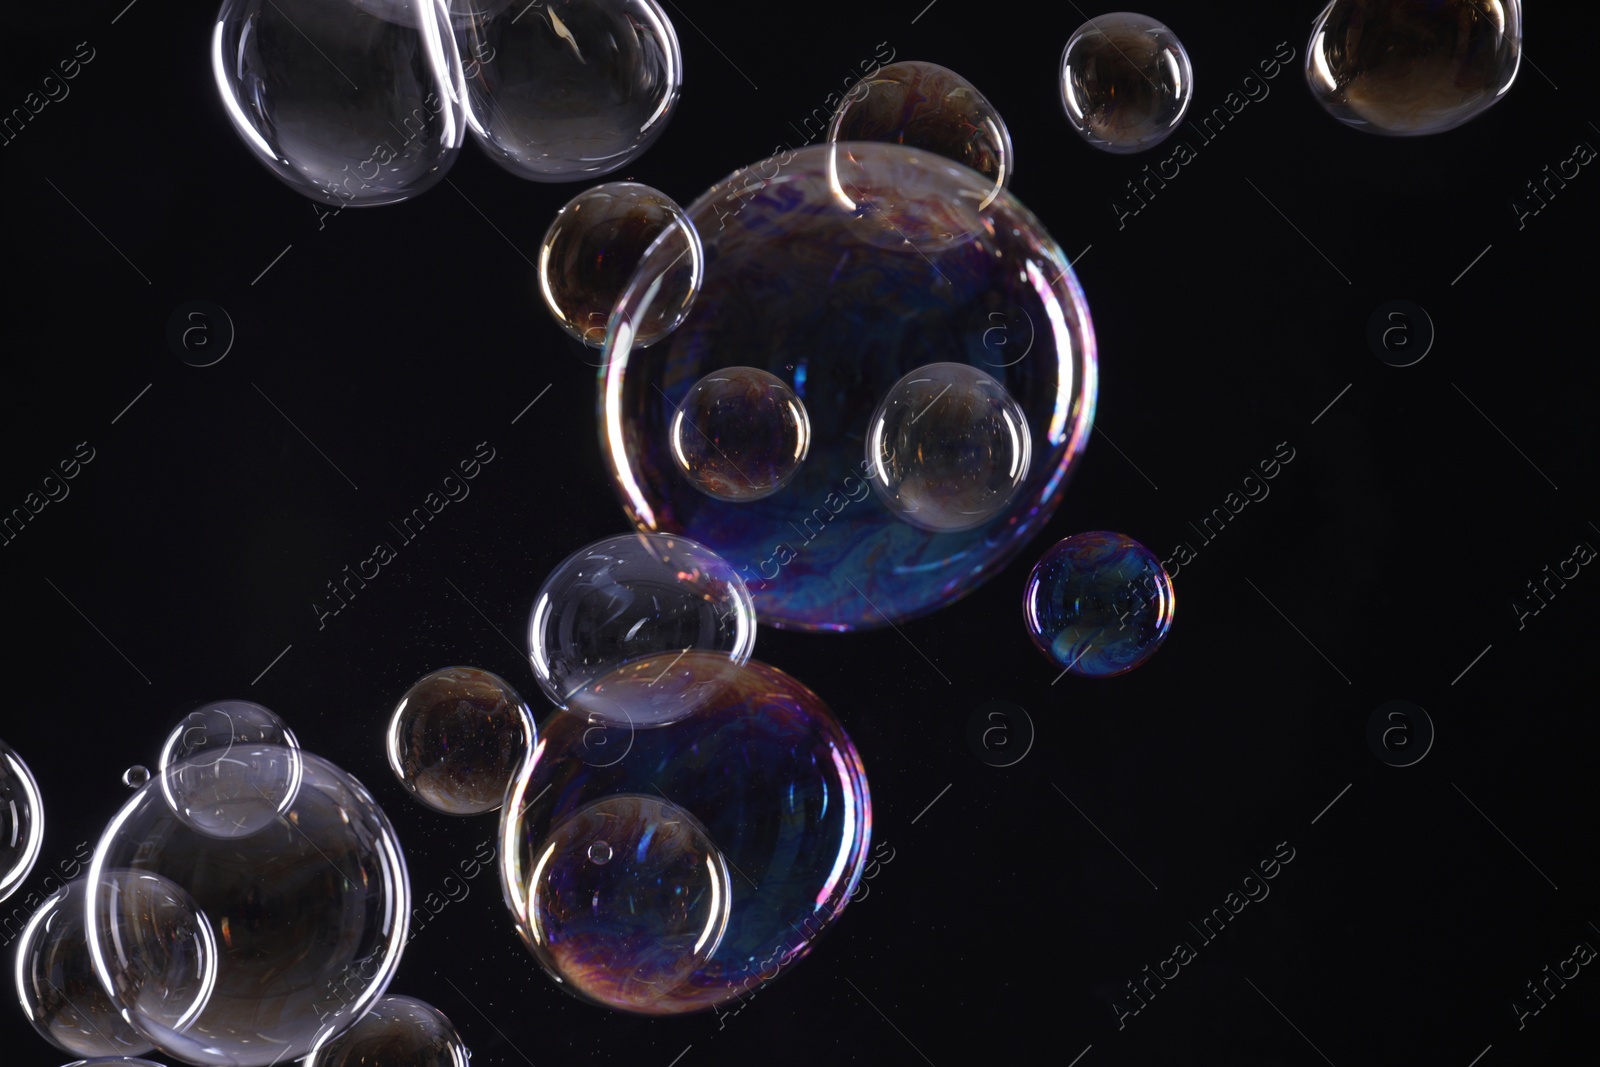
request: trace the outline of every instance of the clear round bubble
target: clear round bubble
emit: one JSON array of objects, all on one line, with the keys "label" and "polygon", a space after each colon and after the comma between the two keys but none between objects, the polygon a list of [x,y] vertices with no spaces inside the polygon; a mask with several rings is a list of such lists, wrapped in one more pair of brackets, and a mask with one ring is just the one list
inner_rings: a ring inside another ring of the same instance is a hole
[{"label": "clear round bubble", "polygon": [[851,86],[834,112],[826,138],[830,143],[855,141],[893,143],[926,150],[967,166],[989,180],[994,191],[1007,187],[1014,168],[1012,143],[1007,127],[994,107],[970,82],[952,70],[930,62],[904,61],[886,65]]},{"label": "clear round bubble", "polygon": [[[660,343],[641,352],[619,328],[605,349],[606,369],[599,381],[602,447],[627,516],[640,530],[688,536],[717,552],[745,578],[763,622],[782,627],[838,631],[881,627],[944,607],[992,576],[1048,521],[1083,450],[1092,421],[1097,384],[1095,344],[1088,308],[1063,251],[1020,202],[965,166],[926,152],[892,144],[852,142],[782,154],[729,176],[686,209],[705,243],[706,271],[701,292],[681,326]],[[897,381],[932,363],[965,363],[991,373],[1022,408],[1034,453],[1025,480],[1008,506],[971,531],[935,534],[909,525],[872,499],[864,450],[873,412]],[[671,453],[671,423],[689,390],[708,373],[731,366],[755,367],[788,381],[809,412],[812,447],[798,473],[776,493],[755,502],[722,502],[691,484]],[[660,269],[662,253],[653,249],[615,310],[620,325],[648,306],[645,280]]]},{"label": "clear round bubble", "polygon": [[95,934],[86,930],[86,949],[98,979],[125,1021],[136,1028],[157,1047],[164,1047],[164,1034],[183,1033],[210,1002],[215,990],[218,956],[216,939],[209,919],[188,892],[172,880],[148,870],[99,868],[91,871],[92,889],[86,893],[83,914],[91,925],[95,922],[91,909],[101,905],[105,922],[97,951]]},{"label": "clear round bubble", "polygon": [[1059,71],[1061,101],[1071,126],[1093,147],[1115,154],[1139,153],[1162,143],[1180,126],[1194,95],[1194,78],[1190,60],[1178,37],[1161,22],[1140,13],[1120,12],[1095,17],[1075,31],[1063,50]]},{"label": "clear round bubble", "polygon": [[418,801],[437,812],[454,815],[475,815],[498,809],[517,770],[532,751],[536,735],[531,713],[514,687],[493,673],[472,667],[448,667],[427,674],[408,689],[391,715],[385,741],[389,763],[397,778]]},{"label": "clear round bubble", "polygon": [[868,480],[881,502],[898,518],[918,528],[937,533],[969,530],[984,524],[1006,509],[1027,478],[1033,452],[1026,413],[995,378],[978,367],[953,362],[917,368],[889,389],[870,420],[866,444]]},{"label": "clear round bubble", "polygon": [[87,890],[85,882],[79,878],[51,894],[28,921],[16,948],[15,980],[20,1006],[37,1032],[49,1043],[66,1052],[86,1057],[132,1055],[153,1051],[153,1044],[124,1019],[98,980],[91,963],[84,924]]},{"label": "clear round bubble", "polygon": [[1381,135],[1412,136],[1443,132],[1470,121],[1499,101],[1512,85],[1520,68],[1522,33],[1521,0],[1331,0],[1314,24],[1305,59],[1305,73],[1313,95],[1330,114],[1354,128]]},{"label": "clear round bubble", "polygon": [[406,996],[385,995],[353,1026],[314,1051],[305,1060],[302,1067],[469,1067],[470,1053],[451,1022],[442,1012],[425,1002]]},{"label": "clear round bubble", "polygon": [[[750,595],[738,573],[711,551],[687,538],[633,533],[605,539],[573,553],[550,574],[535,599],[528,630],[530,658],[536,679],[550,700],[562,707],[605,676],[644,660],[699,651],[736,666],[747,661],[754,647],[757,623]],[[692,685],[662,689],[663,696],[694,691]]]},{"label": "clear round bubble", "polygon": [[[266,1067],[294,1060],[355,1022],[385,990],[401,957],[410,913],[406,868],[394,830],[373,798],[355,778],[318,756],[297,752],[303,776],[288,808],[250,836],[220,837],[197,828],[169,804],[170,778],[184,766],[169,767],[132,797],[107,826],[91,862],[88,939],[95,970],[128,1019],[162,1051],[200,1067]],[[187,909],[200,918],[215,951],[213,991],[187,1020],[137,1010],[161,992],[162,959],[173,956],[172,924],[157,917]],[[282,746],[235,743],[227,758],[239,765],[242,782],[279,783]],[[120,891],[111,871],[129,871],[145,879],[145,895]],[[170,902],[184,892],[184,907]]]},{"label": "clear round bubble", "polygon": [[[871,803],[865,771],[849,737],[820,698],[784,673],[754,660],[731,670],[722,656],[691,650],[671,666],[681,681],[697,675],[716,680],[713,695],[680,719],[664,724],[631,722],[623,715],[602,724],[574,711],[556,711],[541,726],[540,756],[515,783],[503,810],[501,870],[506,901],[526,946],[565,990],[620,1010],[659,1015],[709,1009],[745,995],[803,957],[843,910],[860,878],[870,843]],[[620,708],[628,706],[628,690],[648,700],[649,677],[602,681]]]},{"label": "clear round bubble", "polygon": [[442,180],[454,162],[465,137],[465,89],[460,61],[450,36],[447,0],[224,0],[212,36],[212,68],[222,103],[243,143],[271,172],[301,194],[342,207],[390,204],[412,198]]},{"label": "clear round bubble", "polygon": [[1144,663],[1165,640],[1175,615],[1175,590],[1159,559],[1139,542],[1118,532],[1098,531],[1077,534],[1060,541],[1042,556],[1029,575],[1024,600],[1025,621],[1033,643],[1055,664],[1079,676],[1104,678],[1122,674]]},{"label": "clear round bubble", "polygon": [[[174,812],[198,832],[221,838],[248,836],[270,826],[292,805],[301,780],[302,766],[298,740],[282,719],[269,709],[249,701],[227,700],[210,703],[189,714],[170,732],[163,745],[155,779]],[[234,756],[240,747],[254,754],[248,763]]]},{"label": "clear round bubble", "polygon": [[141,788],[151,777],[150,772],[146,766],[136,764],[126,769],[121,777],[124,785],[131,789]]},{"label": "clear round bubble", "polygon": [[478,144],[502,167],[522,178],[545,182],[574,181],[611,172],[638,158],[660,136],[677,104],[682,84],[682,54],[672,23],[656,0],[543,0],[533,3],[504,0],[453,0],[456,30],[467,81],[469,122]]},{"label": "clear round bubble", "polygon": [[734,502],[762,499],[780,489],[795,476],[810,449],[810,419],[805,407],[788,383],[767,371],[749,367],[732,367],[710,373],[690,389],[676,411],[670,429],[672,454],[684,476],[701,491],[717,499]]},{"label": "clear round bubble", "polygon": [[703,252],[699,235],[679,205],[660,191],[639,183],[619,182],[599,185],[580,193],[560,210],[542,239],[539,261],[540,290],[549,311],[565,332],[595,349],[605,345],[611,311],[648,251],[656,246],[665,254],[648,282],[652,289],[648,311],[633,318],[628,325],[634,344],[649,346],[674,329],[685,318],[697,293],[703,272]]},{"label": "clear round bubble", "polygon": [[44,814],[41,796],[32,772],[18,754],[4,741],[0,739],[0,901],[7,899],[21,887],[37,862],[43,838]]}]

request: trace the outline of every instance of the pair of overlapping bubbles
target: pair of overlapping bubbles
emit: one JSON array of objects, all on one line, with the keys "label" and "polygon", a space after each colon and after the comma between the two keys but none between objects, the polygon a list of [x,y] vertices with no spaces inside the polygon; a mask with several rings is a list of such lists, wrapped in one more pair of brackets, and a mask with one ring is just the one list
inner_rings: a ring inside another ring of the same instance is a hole
[{"label": "pair of overlapping bubbles", "polygon": [[678,101],[682,78],[681,52],[672,24],[654,0],[224,0],[212,38],[212,65],[221,99],[241,139],[272,172],[302,194],[342,207],[393,203],[414,197],[446,177],[469,131],[494,161],[521,177],[539,181],[570,181],[615,170],[641,155],[660,134]]}]

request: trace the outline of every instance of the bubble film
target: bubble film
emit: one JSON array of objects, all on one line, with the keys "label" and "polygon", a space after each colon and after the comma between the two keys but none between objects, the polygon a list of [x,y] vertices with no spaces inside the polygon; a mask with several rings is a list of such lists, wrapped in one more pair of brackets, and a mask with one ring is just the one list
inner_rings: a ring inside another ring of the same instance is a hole
[{"label": "bubble film", "polygon": [[[129,1020],[162,1051],[201,1067],[266,1067],[303,1057],[318,1041],[342,1032],[383,993],[401,956],[410,908],[405,866],[392,826],[362,785],[336,766],[310,753],[296,753],[304,772],[290,807],[251,835],[222,838],[200,831],[172,809],[162,785],[184,768],[172,765],[135,794],[111,821],[96,848],[89,872],[88,943],[97,974]],[[189,909],[215,948],[213,989],[190,1019],[168,1021],[136,1010],[160,992],[167,969],[159,962],[174,955],[171,915]],[[269,789],[277,783],[283,747],[237,742],[228,754],[248,783],[259,778]],[[112,870],[144,875],[143,894],[120,892]]]},{"label": "bubble film", "polygon": [[1306,76],[1314,97],[1334,116],[1351,127],[1382,135],[1407,136],[1439,133],[1468,122],[1496,103],[1510,88],[1520,67],[1522,32],[1521,0],[1332,0],[1315,22],[1306,56]]},{"label": "bubble film", "polygon": [[829,143],[856,141],[891,143],[923,149],[965,165],[991,181],[993,191],[1007,186],[1014,168],[1012,142],[1006,125],[989,101],[961,75],[942,66],[923,61],[903,61],[885,66],[850,89],[834,113],[827,136]]},{"label": "bubble film", "polygon": [[[613,708],[628,708],[630,691],[648,701],[654,677],[666,670],[676,687],[692,687],[697,677],[714,679],[713,696],[668,725],[640,726],[633,718],[558,711],[541,725],[538,757],[513,786],[502,815],[502,876],[508,904],[525,944],[564,988],[618,1008],[652,1015],[708,1009],[750,992],[808,953],[814,941],[840,914],[859,880],[871,840],[871,801],[861,757],[833,715],[813,692],[775,668],[753,661],[730,672],[724,657],[692,651],[676,658],[662,655],[654,674],[627,669],[599,683],[610,688]],[[549,920],[540,893],[553,884],[607,887],[604,909],[582,918],[577,930],[591,935],[560,955],[546,941]],[[727,926],[714,950],[706,930],[722,906],[709,898],[722,878],[705,861],[714,851],[728,863]],[[659,879],[682,886],[699,901],[681,921],[659,922],[665,904]],[[687,954],[707,956],[675,979],[671,954],[662,955],[655,934],[675,930],[669,945],[678,947],[696,930]],[[610,906],[635,897],[646,903],[647,921]],[[646,835],[667,833],[669,817],[671,847],[659,854]],[[547,874],[540,859],[561,854],[559,875]],[[647,999],[638,995],[639,975],[653,976]],[[607,944],[625,949],[614,956],[600,950]]]},{"label": "bubble film", "polygon": [[[248,701],[226,700],[208,704],[189,714],[170,732],[163,745],[156,780],[172,810],[192,828],[207,835],[221,838],[251,835],[276,822],[294,801],[302,773],[298,739],[278,715],[265,707]],[[234,749],[242,747],[257,753],[250,763],[234,758]]]},{"label": "bubble film", "polygon": [[36,781],[26,764],[8,744],[0,739],[0,902],[9,897],[22,886],[37,861],[43,837],[44,817],[42,802]]},{"label": "bubble film", "polygon": [[61,1050],[81,1056],[137,1055],[153,1050],[153,1045],[124,1020],[93,972],[84,925],[87,890],[82,878],[67,884],[46,899],[26,925],[17,946],[15,974],[17,995],[24,1014],[43,1038]]},{"label": "bubble film", "polygon": [[1031,458],[1031,442],[1025,413],[999,382],[982,369],[958,362],[921,367],[894,384],[871,417],[865,450],[869,482],[882,503],[899,518],[921,529],[939,533],[974,529],[1005,509],[1027,477]]},{"label": "bubble film", "polygon": [[1155,653],[1167,636],[1175,614],[1175,591],[1158,558],[1138,542],[1120,533],[1098,531],[1076,534],[1057,543],[1036,564],[1027,581],[1024,603],[1025,618],[1032,642],[1057,665],[1084,677],[1111,677],[1134,669]]},{"label": "bubble film", "polygon": [[1121,12],[1095,17],[1073,33],[1062,53],[1059,72],[1061,100],[1071,126],[1092,146],[1116,154],[1138,153],[1160,144],[1180,126],[1193,97],[1194,81],[1190,60],[1178,37],[1163,23],[1142,14]]},{"label": "bubble film", "polygon": [[409,199],[440,181],[452,166],[465,136],[464,86],[459,58],[451,41],[446,0],[224,0],[212,37],[212,70],[222,102],[245,146],[280,179],[303,195],[343,207],[387,204]]},{"label": "bubble film", "polygon": [[566,706],[573,695],[616,669],[663,652],[675,654],[697,650],[734,665],[745,663],[753,650],[757,624],[749,592],[734,569],[703,546],[683,537],[634,534],[604,539],[574,553],[553,570],[536,597],[529,624],[530,661],[541,688],[557,705]]},{"label": "bubble film", "polygon": [[636,344],[651,345],[680,324],[697,293],[704,268],[700,238],[681,208],[662,192],[638,183],[620,182],[598,185],[579,194],[559,211],[542,240],[539,262],[540,291],[552,316],[568,334],[594,348],[604,346],[611,310],[640,265],[646,251],[659,242],[664,254],[648,283],[656,286],[649,315],[637,322]]},{"label": "bubble film", "polygon": [[163,1065],[141,1058],[119,1057],[108,1057],[80,1060],[64,1066],[67,1067],[163,1067]]},{"label": "bubble film", "polygon": [[673,456],[689,482],[716,499],[734,502],[768,497],[790,481],[810,450],[810,416],[792,389],[781,379],[757,368],[733,367],[707,374],[690,390],[676,412],[671,425]]},{"label": "bubble film", "polygon": [[508,0],[454,0],[455,24],[468,83],[469,119],[474,136],[491,158],[520,178],[549,182],[573,181],[614,171],[640,156],[660,135],[676,106],[682,82],[682,56],[672,24],[655,0],[546,0],[533,4]]},{"label": "bubble film", "polygon": [[471,667],[451,667],[432,672],[413,684],[393,711],[385,739],[391,770],[419,802],[446,815],[472,815],[497,810],[515,773],[532,748],[535,734],[531,713],[516,690],[495,674]]},{"label": "bubble film", "polygon": [[[971,169],[925,152],[896,145],[852,143],[846,146],[815,146],[767,160],[726,178],[687,209],[706,249],[703,289],[680,328],[642,353],[631,343],[631,323],[650,313],[649,279],[659,272],[664,252],[652,249],[619,304],[600,379],[602,445],[626,513],[640,529],[689,536],[724,557],[745,578],[763,623],[802,629],[854,630],[921,615],[956,600],[999,570],[1047,521],[1088,438],[1096,392],[1095,343],[1088,308],[1064,254],[1024,206]],[[1010,505],[973,530],[936,534],[905,524],[872,495],[864,456],[871,415],[903,376],[930,363],[960,363],[984,369],[1021,405],[1032,443],[1033,463]],[[754,366],[784,380],[809,410],[813,443],[806,461],[786,486],[762,500],[734,503],[713,499],[690,482],[670,452],[670,424],[691,388],[708,373],[730,366]]]},{"label": "bubble film", "polygon": [[312,1053],[304,1062],[303,1067],[469,1067],[470,1053],[448,1018],[429,1004],[410,997],[386,995],[376,1001],[369,1012],[353,1026]]}]

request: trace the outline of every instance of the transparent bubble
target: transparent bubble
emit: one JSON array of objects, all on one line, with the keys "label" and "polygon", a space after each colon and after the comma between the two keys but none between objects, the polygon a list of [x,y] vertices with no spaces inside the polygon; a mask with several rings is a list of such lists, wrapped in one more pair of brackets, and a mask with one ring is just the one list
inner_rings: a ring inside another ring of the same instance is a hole
[{"label": "transparent bubble", "polygon": [[1520,67],[1522,34],[1521,0],[1332,0],[1314,24],[1305,60],[1306,77],[1316,100],[1339,120],[1355,128],[1383,135],[1410,136],[1443,132],[1468,122],[1496,103],[1510,88]]},{"label": "transparent bubble", "polygon": [[611,311],[648,250],[658,243],[665,254],[651,280],[653,291],[627,325],[636,345],[647,346],[673,330],[688,313],[703,274],[703,252],[698,234],[678,205],[660,191],[638,183],[620,182],[598,185],[579,194],[560,210],[545,234],[540,250],[539,273],[541,292],[551,314],[568,334],[594,348],[604,345]]},{"label": "transparent bubble", "polygon": [[866,446],[869,482],[881,501],[900,519],[930,532],[953,532],[977,528],[1005,510],[1028,476],[1032,450],[1026,413],[995,378],[979,368],[965,364],[945,363],[918,368],[897,382],[882,399],[869,424]]},{"label": "transparent bubble", "polygon": [[846,94],[833,115],[827,138],[829,142],[888,142],[923,149],[963,164],[990,180],[994,191],[1007,187],[1014,167],[1012,143],[1007,127],[996,110],[978,90],[957,73],[939,65],[920,61],[903,61],[888,65],[856,83]]},{"label": "transparent bubble", "polygon": [[37,784],[28,766],[8,744],[0,739],[0,901],[7,899],[22,886],[37,861],[42,842],[44,826],[44,810]]},{"label": "transparent bubble", "polygon": [[707,548],[682,537],[635,534],[601,540],[571,555],[551,573],[536,597],[529,624],[530,658],[537,681],[551,700],[561,705],[604,676],[642,660],[700,650],[735,665],[745,663],[753,650],[757,625],[749,593],[739,575]]},{"label": "transparent bubble", "polygon": [[136,1055],[153,1050],[153,1044],[124,1020],[95,975],[89,954],[84,925],[87,887],[81,878],[58,889],[41,904],[24,929],[16,949],[15,981],[22,1010],[39,1034],[57,1048],[82,1056]]},{"label": "transparent bubble", "polygon": [[1095,17],[1073,33],[1063,51],[1059,71],[1061,100],[1071,125],[1091,146],[1116,154],[1138,153],[1160,144],[1180,126],[1193,97],[1194,81],[1190,60],[1178,37],[1164,24],[1143,14],[1120,12]]},{"label": "transparent bubble", "polygon": [[[343,1031],[383,993],[400,960],[410,912],[405,864],[393,828],[365,788],[346,772],[310,753],[297,753],[303,775],[290,806],[251,836],[222,838],[198,829],[169,804],[170,778],[184,766],[170,767],[137,792],[105,828],[90,867],[89,946],[97,974],[132,1023],[166,1054],[203,1067],[266,1067],[302,1057],[321,1040]],[[140,1010],[163,986],[145,976],[165,971],[142,961],[165,959],[174,925],[159,918],[175,909],[161,904],[160,886],[184,887],[193,914],[202,917],[215,949],[214,990],[191,1019],[167,1021],[172,1012],[141,1014]],[[282,746],[235,743],[228,757],[240,767],[241,781],[280,782]],[[153,877],[144,895],[120,892],[106,873],[119,869]]]},{"label": "transparent bubble", "polygon": [[1084,677],[1110,677],[1134,669],[1155,653],[1167,636],[1175,614],[1175,590],[1159,559],[1140,543],[1120,533],[1099,531],[1072,535],[1052,547],[1031,570],[1023,602],[1026,622],[1033,643],[1057,665]]},{"label": "transparent bubble", "polygon": [[224,0],[212,38],[212,67],[223,105],[245,145],[282,181],[306,196],[341,206],[381,205],[409,199],[439,182],[452,166],[465,136],[464,82],[460,61],[450,37],[447,0]]},{"label": "transparent bubble", "polygon": [[90,909],[99,906],[104,919],[98,951],[93,932],[85,940],[90,963],[124,1019],[160,1048],[165,1044],[163,1034],[183,1033],[208,1005],[215,990],[218,957],[216,940],[208,917],[185,889],[167,878],[147,870],[100,868],[83,903],[83,916],[90,917]]},{"label": "transparent bubble", "polygon": [[[157,780],[172,809],[194,829],[215,837],[245,837],[274,824],[294,801],[302,773],[298,739],[278,715],[261,705],[246,701],[226,700],[205,705],[184,718],[163,743]],[[234,756],[236,747],[253,753],[248,763]]]},{"label": "transparent bubble", "polygon": [[474,815],[499,809],[512,778],[534,746],[535,730],[530,711],[514,688],[494,673],[470,667],[449,667],[427,674],[410,687],[391,715],[386,737],[390,767],[405,787],[425,806],[449,815]]},{"label": "transparent bubble", "polygon": [[304,1062],[303,1067],[469,1067],[470,1053],[448,1018],[431,1005],[410,997],[386,995],[376,1001],[369,1012],[353,1026],[314,1051]]},{"label": "transparent bubble", "polygon": [[163,1065],[142,1058],[122,1057],[107,1057],[81,1060],[65,1065],[65,1067],[163,1067]]},{"label": "transparent bubble", "polygon": [[710,373],[693,386],[680,403],[671,425],[672,453],[682,474],[697,488],[720,501],[748,501],[770,496],[793,478],[810,449],[810,419],[803,403],[785,381],[758,368],[732,367]]},{"label": "transparent bubble", "polygon": [[144,785],[150,778],[150,772],[146,766],[136,764],[126,769],[122,776],[122,783],[129,788],[136,789]]},{"label": "transparent bubble", "polygon": [[[617,753],[598,760],[595,722],[573,711],[556,711],[541,725],[540,756],[515,782],[502,813],[502,875],[507,902],[525,944],[566,990],[614,1008],[656,1015],[702,1010],[745,995],[805,955],[841,912],[860,879],[870,841],[871,803],[864,768],[849,737],[822,701],[798,681],[757,661],[733,669],[717,654],[691,651],[676,659],[673,672],[715,679],[714,695],[678,721],[638,728],[605,744]],[[636,680],[609,687],[621,707],[648,683]]]},{"label": "transparent bubble", "polygon": [[[701,291],[684,322],[662,342],[641,352],[621,329],[612,333],[598,390],[605,455],[627,516],[640,530],[684,535],[710,547],[743,576],[764,624],[832,631],[881,627],[946,606],[991,577],[1048,521],[1082,452],[1093,417],[1097,380],[1094,334],[1086,303],[1062,250],[1018,201],[970,169],[940,156],[893,144],[851,142],[782,154],[730,175],[686,209],[705,243],[707,268]],[[944,361],[984,367],[1022,407],[1034,454],[1023,485],[1006,508],[969,532],[933,534],[905,523],[871,498],[864,447],[874,409],[898,380],[917,368]],[[708,373],[732,366],[762,369],[790,384],[809,412],[811,444],[805,463],[787,485],[760,501],[735,503],[708,496],[683,477],[671,449],[671,423],[689,390]],[[635,314],[664,255],[653,249],[615,310],[619,324]]]},{"label": "transparent bubble", "polygon": [[470,125],[479,145],[499,164],[520,177],[543,182],[573,181],[614,171],[640,156],[660,135],[676,106],[682,82],[682,55],[672,23],[655,0],[542,0],[514,3],[503,0],[454,0],[456,30],[467,78]]}]

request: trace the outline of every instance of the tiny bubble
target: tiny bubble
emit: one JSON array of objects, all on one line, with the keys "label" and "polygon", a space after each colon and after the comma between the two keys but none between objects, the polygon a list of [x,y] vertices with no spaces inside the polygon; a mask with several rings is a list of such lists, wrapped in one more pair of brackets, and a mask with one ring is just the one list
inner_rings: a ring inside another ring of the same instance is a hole
[{"label": "tiny bubble", "polygon": [[145,785],[150,780],[150,772],[144,765],[133,765],[123,772],[122,780],[124,785],[131,789],[137,789]]},{"label": "tiny bubble", "polygon": [[595,841],[588,847],[588,858],[596,864],[605,864],[611,860],[613,853],[611,846],[606,841]]}]

